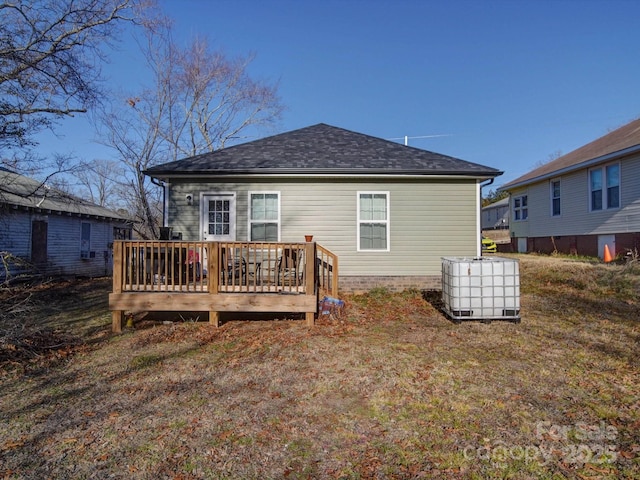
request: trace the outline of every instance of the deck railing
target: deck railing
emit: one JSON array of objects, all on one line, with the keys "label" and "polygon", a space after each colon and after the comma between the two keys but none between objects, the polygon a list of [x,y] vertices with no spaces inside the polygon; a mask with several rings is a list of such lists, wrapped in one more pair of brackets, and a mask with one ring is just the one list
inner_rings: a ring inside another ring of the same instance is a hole
[{"label": "deck railing", "polygon": [[[306,292],[306,279],[308,275],[317,277],[316,286],[325,291],[337,296],[337,256],[323,247],[305,243],[218,242],[148,241],[119,241],[114,243],[114,289],[124,292],[146,291],[193,292],[209,292],[213,288],[220,292],[301,292]],[[315,256],[318,268],[314,271],[314,264],[306,260]]]},{"label": "deck railing", "polygon": [[318,285],[321,291],[329,294],[333,297],[338,297],[338,256],[329,250],[317,244],[317,258],[318,270],[317,274],[318,278]]},{"label": "deck railing", "polygon": [[[295,308],[310,315],[311,299],[320,292],[337,296],[338,286],[338,259],[336,255],[315,243],[253,242],[116,241],[114,247],[113,293],[110,297],[110,307],[114,313],[114,330],[118,330],[124,310],[138,308],[142,310],[181,309],[185,306],[208,310],[211,318],[217,317],[217,311],[237,310],[280,311],[279,308]],[[260,295],[274,293],[290,296],[286,301],[281,297],[264,297]],[[241,297],[227,297],[226,294],[246,294]],[[293,300],[296,295],[304,298]]]}]

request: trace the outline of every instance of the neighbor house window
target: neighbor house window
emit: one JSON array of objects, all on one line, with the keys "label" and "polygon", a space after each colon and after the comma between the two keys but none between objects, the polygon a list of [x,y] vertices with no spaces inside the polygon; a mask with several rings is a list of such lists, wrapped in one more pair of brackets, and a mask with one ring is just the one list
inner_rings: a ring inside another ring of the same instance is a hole
[{"label": "neighbor house window", "polygon": [[589,174],[590,190],[590,210],[595,211],[606,209],[620,208],[620,169],[619,164],[613,164],[607,166],[590,170]]},{"label": "neighbor house window", "polygon": [[81,225],[81,235],[80,254],[81,258],[86,259],[90,258],[90,250],[91,246],[90,242],[91,232],[91,224],[83,222]]},{"label": "neighbor house window", "polygon": [[368,250],[389,251],[389,192],[358,192],[358,250]]},{"label": "neighbor house window", "polygon": [[560,180],[552,180],[550,184],[551,196],[551,216],[560,216],[561,212],[560,196],[561,194],[561,185]]},{"label": "neighbor house window", "polygon": [[249,194],[250,196],[250,241],[264,241],[275,242],[279,240],[280,208],[279,193],[275,192],[253,192]]},{"label": "neighbor house window", "polygon": [[610,165],[605,168],[605,172],[607,189],[607,208],[620,208],[620,168],[618,163],[613,165]]},{"label": "neighbor house window", "polygon": [[114,240],[131,240],[132,238],[132,230],[129,228],[118,227],[114,227],[113,230],[113,236]]},{"label": "neighbor house window", "polygon": [[522,195],[520,196],[514,197],[513,204],[513,215],[514,221],[522,221],[528,218],[528,195]]}]

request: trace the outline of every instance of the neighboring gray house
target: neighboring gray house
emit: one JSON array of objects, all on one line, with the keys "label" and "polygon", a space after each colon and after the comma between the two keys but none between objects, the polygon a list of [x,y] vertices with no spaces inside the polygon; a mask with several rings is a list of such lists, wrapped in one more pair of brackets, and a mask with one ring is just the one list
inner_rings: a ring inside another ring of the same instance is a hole
[{"label": "neighboring gray house", "polygon": [[602,257],[606,244],[612,256],[640,247],[640,119],[631,122],[586,145],[540,167],[499,188],[510,193],[510,207],[511,211],[510,228],[513,249],[522,252],[561,252]]},{"label": "neighboring gray house", "polygon": [[[112,271],[112,245],[114,238],[131,238],[131,225],[125,216],[102,207],[50,188],[37,181],[0,168],[0,253],[5,258],[9,258],[8,254],[18,259],[18,264],[12,261],[10,274],[24,271],[49,275],[66,275],[95,276],[110,275]],[[6,276],[5,268],[0,268],[0,279]]]},{"label": "neighboring gray house", "polygon": [[423,288],[438,285],[441,273],[441,256],[480,256],[480,184],[501,174],[498,170],[433,152],[422,150],[324,124],[320,124],[150,168],[144,173],[165,183],[165,225],[184,240],[289,241],[304,241],[305,235],[314,235],[312,239],[339,256],[341,289],[360,290],[382,285],[397,289],[411,287]]},{"label": "neighboring gray house", "polygon": [[501,199],[482,208],[481,219],[482,230],[490,230],[509,229],[509,198],[506,197]]}]

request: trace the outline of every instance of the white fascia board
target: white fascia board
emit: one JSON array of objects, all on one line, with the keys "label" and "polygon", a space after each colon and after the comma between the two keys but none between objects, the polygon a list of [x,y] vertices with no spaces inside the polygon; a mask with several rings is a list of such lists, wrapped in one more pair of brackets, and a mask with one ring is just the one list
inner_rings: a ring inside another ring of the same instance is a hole
[{"label": "white fascia board", "polygon": [[475,180],[481,182],[494,177],[490,176],[460,175],[404,175],[368,174],[313,174],[309,175],[291,174],[257,174],[250,173],[246,174],[190,174],[166,176],[162,177],[168,181],[172,179],[211,179],[234,178],[285,178],[289,179],[293,178],[302,179],[316,178],[320,179],[333,178],[360,179],[421,179],[438,179],[455,180],[459,179],[468,180]]}]

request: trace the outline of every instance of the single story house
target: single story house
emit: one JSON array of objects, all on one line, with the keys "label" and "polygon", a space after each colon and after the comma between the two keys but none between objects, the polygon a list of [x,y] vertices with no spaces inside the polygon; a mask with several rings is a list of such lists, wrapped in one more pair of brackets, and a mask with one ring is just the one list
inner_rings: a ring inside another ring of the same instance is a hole
[{"label": "single story house", "polygon": [[0,253],[8,262],[9,269],[0,268],[0,280],[9,275],[25,272],[52,275],[102,276],[112,274],[112,247],[114,239],[131,239],[131,224],[126,216],[95,204],[64,193],[35,180],[4,169],[0,169]]},{"label": "single story house", "polygon": [[640,248],[640,119],[637,119],[504,185],[499,190],[509,191],[511,213],[510,230],[513,250],[520,252],[555,252],[604,257],[605,244],[613,257],[631,250]]},{"label": "single story house", "polygon": [[490,230],[509,229],[509,198],[506,197],[483,207],[482,208],[481,218],[482,230]]},{"label": "single story house", "polygon": [[340,289],[359,292],[379,285],[394,289],[437,287],[441,277],[441,256],[480,256],[480,201],[482,183],[503,173],[496,169],[324,124],[304,128],[149,168],[145,174],[164,184],[164,224],[172,230],[172,238],[195,241],[301,242],[308,235],[338,256],[340,263]]}]

